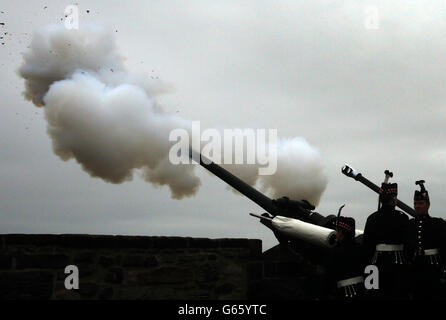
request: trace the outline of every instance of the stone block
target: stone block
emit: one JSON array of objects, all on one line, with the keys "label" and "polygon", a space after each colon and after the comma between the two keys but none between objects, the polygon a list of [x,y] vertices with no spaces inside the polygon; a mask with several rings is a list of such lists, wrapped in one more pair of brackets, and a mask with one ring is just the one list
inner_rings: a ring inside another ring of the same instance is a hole
[{"label": "stone block", "polygon": [[276,277],[277,275],[277,264],[274,262],[264,262],[264,276],[269,278]]},{"label": "stone block", "polygon": [[210,282],[219,280],[220,274],[219,274],[217,266],[214,264],[208,263],[203,264],[197,267],[195,272],[196,276],[196,281],[199,282]]},{"label": "stone block", "polygon": [[0,272],[0,300],[42,300],[51,299],[53,292],[53,273],[45,271],[22,271],[12,272]]},{"label": "stone block", "polygon": [[147,268],[151,268],[156,267],[159,265],[157,258],[154,256],[150,256],[145,259],[145,265]]},{"label": "stone block", "polygon": [[127,255],[123,257],[122,264],[123,267],[133,267],[140,268],[145,267],[146,263],[146,259],[144,256],[140,255]]},{"label": "stone block", "polygon": [[109,300],[113,298],[114,290],[112,287],[105,287],[107,288],[103,288],[98,295],[98,299],[101,300]]},{"label": "stone block", "polygon": [[290,276],[295,276],[299,275],[299,273],[300,269],[299,264],[292,262],[280,262],[278,263],[277,264],[277,273],[279,277]]},{"label": "stone block", "polygon": [[8,255],[0,255],[0,269],[3,270],[11,269],[12,265],[12,256]]},{"label": "stone block", "polygon": [[99,285],[95,283],[89,282],[83,282],[79,284],[79,294],[83,297],[87,298],[91,298],[95,296],[98,293],[99,289]]},{"label": "stone block", "polygon": [[73,262],[73,264],[93,264],[95,260],[95,253],[90,251],[86,251],[88,252],[80,252],[74,255]]},{"label": "stone block", "polygon": [[221,285],[220,285],[215,288],[215,293],[218,295],[227,295],[232,293],[235,288],[236,288],[234,284],[230,283],[225,283]]},{"label": "stone block", "polygon": [[248,244],[250,251],[250,256],[253,258],[260,258],[262,255],[262,241],[258,239],[250,239],[248,240]]},{"label": "stone block", "polygon": [[93,235],[71,234],[66,234],[62,235],[59,235],[59,241],[61,246],[73,248],[141,248],[147,248],[151,247],[151,237],[137,236],[122,236],[100,235]]},{"label": "stone block", "polygon": [[116,258],[111,256],[100,256],[98,260],[98,264],[103,267],[105,268],[110,267],[116,264]]},{"label": "stone block", "polygon": [[64,268],[71,263],[69,263],[69,257],[63,254],[45,254],[31,255],[26,254],[22,255],[18,255],[16,259],[16,269],[35,269],[37,268],[42,269],[55,269]]},{"label": "stone block", "polygon": [[59,238],[60,240],[59,235],[29,234],[7,234],[3,236],[5,243],[6,247],[14,245],[22,245],[43,246],[55,245],[60,244]]},{"label": "stone block", "polygon": [[219,241],[206,238],[191,238],[189,241],[189,247],[192,248],[208,249],[211,248],[218,248],[220,244]]},{"label": "stone block", "polygon": [[153,248],[162,249],[188,248],[189,246],[189,239],[184,237],[156,237],[152,239]]},{"label": "stone block", "polygon": [[259,280],[263,278],[263,263],[259,262],[251,262],[253,263],[248,263],[247,268],[247,275],[248,281],[252,281]]},{"label": "stone block", "polygon": [[218,239],[220,244],[220,247],[223,248],[249,248],[250,246],[249,240],[247,239],[229,239],[223,238],[225,239]]},{"label": "stone block", "polygon": [[161,267],[150,271],[141,273],[137,275],[137,280],[138,284],[142,285],[161,284],[171,284],[182,283],[190,281],[193,279],[193,274],[191,270],[177,267]]},{"label": "stone block", "polygon": [[105,276],[104,281],[108,283],[115,284],[121,284],[123,281],[124,277],[124,273],[123,269],[116,267],[114,267],[109,269]]}]

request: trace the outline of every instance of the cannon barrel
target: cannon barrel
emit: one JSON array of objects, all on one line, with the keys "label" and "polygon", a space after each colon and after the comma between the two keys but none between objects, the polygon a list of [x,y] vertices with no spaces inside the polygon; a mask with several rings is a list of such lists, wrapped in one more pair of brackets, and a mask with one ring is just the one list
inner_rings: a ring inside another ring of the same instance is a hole
[{"label": "cannon barrel", "polygon": [[203,167],[244,195],[257,204],[269,213],[275,216],[279,214],[279,209],[273,202],[273,200],[263,194],[254,188],[250,186],[237,177],[213,162],[194,150],[190,149],[189,152],[189,157],[194,160],[198,162]]},{"label": "cannon barrel", "polygon": [[304,200],[292,200],[285,197],[273,200],[246,183],[223,168],[193,149],[189,149],[189,157],[222,180],[257,204],[269,213],[274,216],[278,215],[301,220],[306,222],[325,227],[334,227],[333,220],[337,217],[333,215],[324,216],[316,212],[310,211],[315,208],[308,202]]},{"label": "cannon barrel", "polygon": [[[342,173],[348,177],[352,178],[355,180],[360,182],[372,190],[379,194],[380,188],[375,184],[366,178],[359,172],[347,165],[344,165],[341,170]],[[413,209],[403,202],[399,200],[397,200],[397,202],[396,206],[403,210],[404,211],[408,214],[415,217],[415,213],[414,209]]]}]

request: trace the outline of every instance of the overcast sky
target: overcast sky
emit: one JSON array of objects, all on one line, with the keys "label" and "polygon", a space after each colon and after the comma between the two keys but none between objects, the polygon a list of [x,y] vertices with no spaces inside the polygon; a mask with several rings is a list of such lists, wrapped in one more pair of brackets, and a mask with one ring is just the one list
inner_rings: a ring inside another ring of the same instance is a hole
[{"label": "overcast sky", "polygon": [[[349,163],[378,185],[383,180],[385,168],[392,170],[399,185],[399,199],[411,206],[416,180],[424,179],[431,198],[431,215],[446,218],[444,190],[446,146],[444,135],[446,118],[446,9],[443,1],[190,1],[77,1],[80,12],[80,23],[96,22],[117,30],[116,41],[129,71],[145,72],[171,84],[176,89],[158,100],[168,112],[177,112],[186,119],[200,120],[203,128],[221,127],[232,128],[237,127],[277,129],[280,137],[303,137],[322,154],[329,183],[316,210],[324,215],[333,214],[345,203],[343,214],[355,217],[359,228],[363,228],[368,215],[377,209],[377,195],[362,185],[342,175],[340,169],[344,163]],[[53,153],[42,110],[22,98],[24,82],[16,73],[34,30],[49,23],[63,23],[64,9],[71,1],[3,1],[0,8],[0,74],[0,233],[72,233],[171,236],[258,238],[263,240],[264,250],[277,243],[271,232],[247,213],[252,212],[262,213],[262,209],[247,199],[230,192],[222,181],[196,167],[203,184],[197,195],[180,201],[171,199],[168,187],[155,188],[136,174],[133,181],[116,185],[88,176],[73,159],[65,163]]]}]

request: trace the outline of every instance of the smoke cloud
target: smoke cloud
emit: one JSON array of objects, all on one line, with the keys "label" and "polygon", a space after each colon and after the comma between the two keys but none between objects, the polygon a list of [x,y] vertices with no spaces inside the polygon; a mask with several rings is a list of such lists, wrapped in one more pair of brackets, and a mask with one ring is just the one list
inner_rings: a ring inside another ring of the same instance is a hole
[{"label": "smoke cloud", "polygon": [[291,199],[305,199],[314,205],[318,204],[322,195],[325,190],[328,180],[324,173],[324,169],[321,156],[317,149],[309,145],[307,141],[301,137],[286,139],[280,139],[278,145],[278,156],[277,165],[278,169],[275,175],[271,175],[259,176],[260,183],[263,191],[270,193],[274,197],[288,196]]},{"label": "smoke cloud", "polygon": [[[18,72],[25,81],[24,97],[39,107],[43,107],[47,125],[47,131],[51,139],[55,154],[65,161],[75,159],[89,175],[114,183],[133,180],[134,170],[139,170],[145,180],[153,184],[170,188],[172,198],[178,199],[195,195],[201,183],[195,174],[193,165],[172,165],[168,157],[170,146],[169,133],[176,128],[183,128],[190,132],[191,121],[163,111],[156,101],[157,95],[170,90],[169,86],[143,75],[127,72],[116,46],[113,32],[99,25],[86,25],[77,30],[69,30],[60,25],[49,25],[35,32],[29,51],[24,54],[24,62]],[[275,197],[286,195],[291,198],[305,199],[317,205],[327,183],[319,153],[302,138],[279,139],[277,170],[275,175],[258,177],[256,165],[229,165],[228,169],[251,185],[259,185],[262,190]]]},{"label": "smoke cloud", "polygon": [[327,185],[328,180],[325,174],[322,159],[318,150],[310,145],[303,137],[296,137],[294,138],[282,138],[277,140],[277,145],[273,146],[277,148],[277,171],[272,175],[257,175],[258,169],[258,165],[221,165],[226,169],[244,181],[252,185],[258,185],[260,190],[274,198],[278,198],[283,196],[287,196],[291,199],[305,199],[314,205],[318,205],[321,197]]}]

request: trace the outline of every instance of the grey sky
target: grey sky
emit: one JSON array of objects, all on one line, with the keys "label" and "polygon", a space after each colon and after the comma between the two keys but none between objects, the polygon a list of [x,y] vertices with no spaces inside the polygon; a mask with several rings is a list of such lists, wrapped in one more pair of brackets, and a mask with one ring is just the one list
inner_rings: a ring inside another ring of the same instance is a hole
[{"label": "grey sky", "polygon": [[[323,156],[329,183],[317,210],[324,215],[337,212],[339,206],[346,203],[343,214],[356,217],[358,227],[363,228],[367,215],[377,208],[377,195],[339,172],[346,161],[377,184],[382,181],[385,168],[392,170],[399,185],[400,199],[411,205],[416,180],[424,178],[431,197],[431,215],[446,218],[444,190],[446,144],[444,140],[446,63],[446,9],[443,1],[256,1],[79,1],[80,24],[91,21],[107,25],[116,30],[117,43],[130,71],[146,72],[172,84],[176,90],[160,99],[164,108],[192,120],[200,120],[203,127],[236,127],[277,128],[280,137],[304,136]],[[26,50],[33,30],[46,24],[60,21],[69,2],[53,1],[15,1],[2,3],[0,7],[1,37],[0,44],[0,151],[0,233],[71,233],[169,235],[204,237],[246,237],[263,239],[265,249],[276,243],[273,234],[249,216],[248,212],[263,212],[254,203],[227,190],[225,184],[200,168],[195,169],[202,180],[201,189],[195,197],[179,201],[171,199],[167,188],[155,188],[135,174],[134,181],[116,185],[92,178],[73,161],[63,162],[52,151],[42,111],[22,98],[23,82],[15,73],[21,62],[21,52]],[[380,21],[377,29],[364,28],[369,6],[377,9]]]}]

